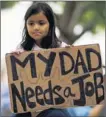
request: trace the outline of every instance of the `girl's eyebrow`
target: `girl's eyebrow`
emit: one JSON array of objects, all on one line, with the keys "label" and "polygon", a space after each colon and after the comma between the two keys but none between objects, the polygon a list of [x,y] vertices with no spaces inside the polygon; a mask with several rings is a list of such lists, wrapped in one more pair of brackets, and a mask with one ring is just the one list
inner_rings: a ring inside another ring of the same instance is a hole
[{"label": "girl's eyebrow", "polygon": [[36,22],[33,20],[29,20],[26,22]]}]

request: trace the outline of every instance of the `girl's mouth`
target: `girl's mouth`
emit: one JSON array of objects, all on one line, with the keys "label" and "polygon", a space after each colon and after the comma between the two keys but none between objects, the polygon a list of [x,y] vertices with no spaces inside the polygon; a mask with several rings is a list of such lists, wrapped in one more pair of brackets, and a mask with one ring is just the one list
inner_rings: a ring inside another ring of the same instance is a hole
[{"label": "girl's mouth", "polygon": [[37,36],[41,35],[41,33],[39,32],[34,32],[33,34]]}]

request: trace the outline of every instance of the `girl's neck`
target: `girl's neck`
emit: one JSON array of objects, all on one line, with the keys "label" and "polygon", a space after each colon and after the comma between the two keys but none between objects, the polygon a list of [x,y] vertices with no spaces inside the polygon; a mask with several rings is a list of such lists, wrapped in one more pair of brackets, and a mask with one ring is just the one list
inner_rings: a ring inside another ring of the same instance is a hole
[{"label": "girl's neck", "polygon": [[37,46],[41,47],[41,40],[37,40],[36,43]]}]

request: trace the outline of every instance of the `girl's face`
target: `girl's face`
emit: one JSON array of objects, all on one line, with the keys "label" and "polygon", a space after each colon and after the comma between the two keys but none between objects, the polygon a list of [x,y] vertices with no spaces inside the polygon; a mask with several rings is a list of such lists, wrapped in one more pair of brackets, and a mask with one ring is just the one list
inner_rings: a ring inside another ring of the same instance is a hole
[{"label": "girl's face", "polygon": [[49,23],[46,17],[43,13],[44,12],[40,12],[40,13],[33,15],[30,16],[27,20],[26,24],[28,32],[31,37],[37,41],[41,41],[44,37],[48,35],[49,29]]}]

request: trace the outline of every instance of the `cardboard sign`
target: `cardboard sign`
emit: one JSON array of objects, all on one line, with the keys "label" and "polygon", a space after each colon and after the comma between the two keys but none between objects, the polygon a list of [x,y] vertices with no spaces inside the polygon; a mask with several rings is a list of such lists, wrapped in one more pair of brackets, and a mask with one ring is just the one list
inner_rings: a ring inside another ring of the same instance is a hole
[{"label": "cardboard sign", "polygon": [[102,70],[102,65],[100,51],[98,43],[93,45],[77,46],[68,48],[64,48],[50,49],[46,50],[44,49],[35,51],[25,52],[18,56],[11,54],[7,54],[6,57],[7,68],[9,85],[10,96],[11,104],[11,108],[14,113],[18,113],[38,111],[43,110],[49,108],[64,108],[76,106],[80,106],[93,105],[101,103],[104,99],[104,88]]}]

